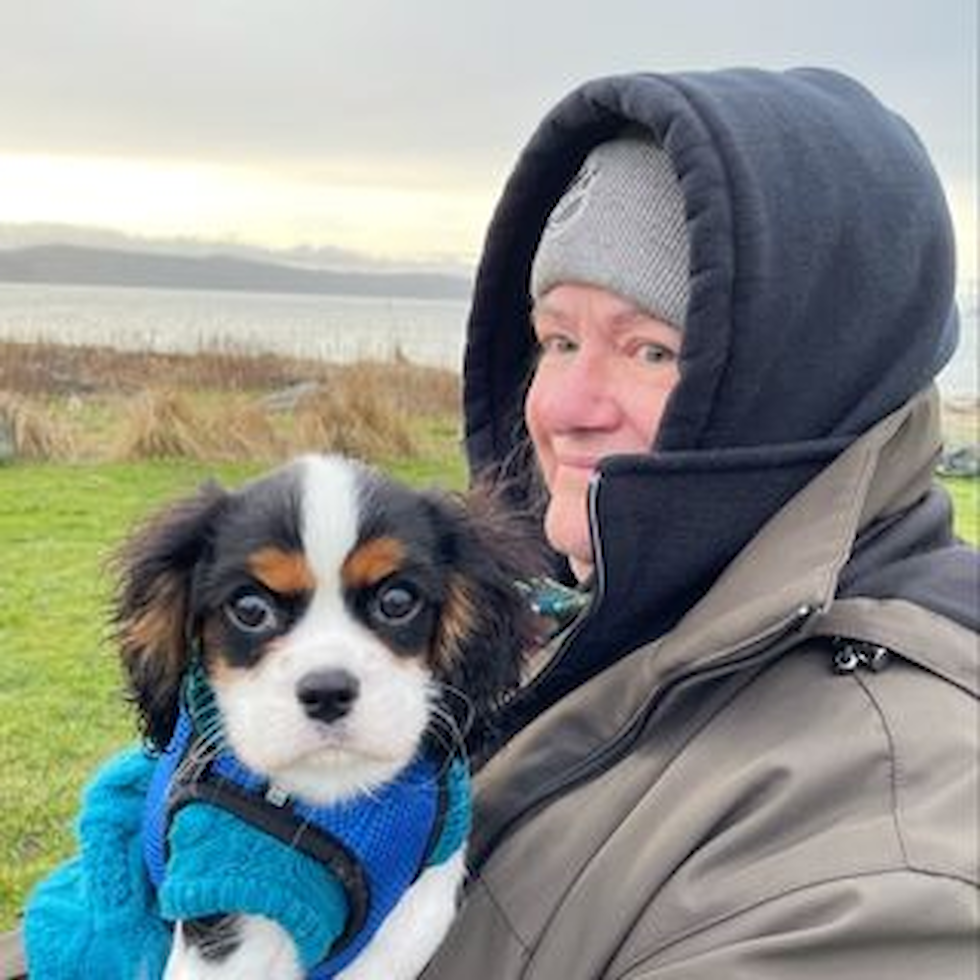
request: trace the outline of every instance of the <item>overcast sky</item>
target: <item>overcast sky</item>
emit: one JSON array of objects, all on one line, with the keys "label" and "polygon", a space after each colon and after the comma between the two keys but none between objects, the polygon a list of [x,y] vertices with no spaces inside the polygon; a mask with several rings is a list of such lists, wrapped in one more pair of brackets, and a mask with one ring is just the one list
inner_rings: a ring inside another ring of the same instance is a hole
[{"label": "overcast sky", "polygon": [[635,69],[664,70],[749,64],[777,67],[808,63],[834,66],[855,74],[915,125],[932,151],[954,208],[964,259],[973,277],[977,261],[977,0],[610,0],[483,0],[0,0],[0,221],[88,223],[142,234],[226,238],[272,246],[335,245],[383,257],[474,260],[496,195],[513,159],[542,113],[571,87],[592,75]]}]

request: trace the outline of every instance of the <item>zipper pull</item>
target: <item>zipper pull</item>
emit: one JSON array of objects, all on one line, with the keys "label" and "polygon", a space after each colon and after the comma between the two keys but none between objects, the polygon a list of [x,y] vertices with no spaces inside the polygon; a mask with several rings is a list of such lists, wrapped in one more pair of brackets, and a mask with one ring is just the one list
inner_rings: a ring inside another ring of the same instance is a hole
[{"label": "zipper pull", "polygon": [[891,651],[887,648],[878,644],[841,637],[834,637],[832,642],[834,647],[833,669],[835,673],[842,675],[851,674],[860,669],[867,669],[875,673],[882,671],[890,661]]}]

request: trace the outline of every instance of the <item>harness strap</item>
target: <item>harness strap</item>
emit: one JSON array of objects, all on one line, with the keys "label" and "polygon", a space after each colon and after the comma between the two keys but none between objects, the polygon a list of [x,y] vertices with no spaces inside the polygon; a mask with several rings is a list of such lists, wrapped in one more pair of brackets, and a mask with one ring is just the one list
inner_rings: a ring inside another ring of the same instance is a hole
[{"label": "harness strap", "polygon": [[262,796],[254,794],[215,774],[208,767],[192,781],[181,781],[173,786],[168,798],[168,825],[182,807],[195,802],[201,802],[219,807],[231,813],[257,829],[278,839],[329,868],[344,890],[348,903],[348,915],[343,931],[330,948],[331,957],[342,952],[360,932],[367,920],[371,896],[369,883],[359,862],[338,838],[322,830],[296,814],[287,806],[278,806]]}]

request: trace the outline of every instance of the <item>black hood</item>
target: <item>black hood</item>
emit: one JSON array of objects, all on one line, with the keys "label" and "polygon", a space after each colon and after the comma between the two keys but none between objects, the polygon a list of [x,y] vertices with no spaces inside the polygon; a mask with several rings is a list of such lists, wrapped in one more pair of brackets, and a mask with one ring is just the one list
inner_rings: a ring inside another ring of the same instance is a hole
[{"label": "black hood", "polygon": [[531,472],[521,405],[535,355],[528,296],[531,263],[547,216],[590,150],[630,126],[644,126],[671,155],[685,196],[691,259],[691,293],[680,363],[681,374],[650,455],[606,461],[591,505],[600,582],[606,582],[607,630],[617,643],[583,654],[582,674],[671,626],[766,520],[852,440],[930,383],[955,347],[954,252],[950,218],[938,179],[921,144],[909,127],[857,83],[831,71],[802,69],[781,73],[748,70],[670,75],[632,75],[592,81],[570,94],[543,121],[515,166],[491,224],[475,286],[465,365],[467,449],[473,473],[503,469],[521,486]]},{"label": "black hood", "polygon": [[682,355],[682,380],[661,427],[657,448],[666,451],[781,445],[857,435],[927,385],[952,353],[956,339],[953,231],[941,186],[923,147],[911,129],[857,83],[831,71],[804,69],[783,73],[742,70],[700,74],[621,76],[590,82],[568,96],[543,121],[516,165],[490,226],[475,286],[465,365],[467,448],[474,471],[502,462],[525,437],[520,408],[534,352],[528,316],[529,270],[546,218],[589,151],[633,123],[646,127],[671,155],[685,195],[691,248],[691,296]]}]

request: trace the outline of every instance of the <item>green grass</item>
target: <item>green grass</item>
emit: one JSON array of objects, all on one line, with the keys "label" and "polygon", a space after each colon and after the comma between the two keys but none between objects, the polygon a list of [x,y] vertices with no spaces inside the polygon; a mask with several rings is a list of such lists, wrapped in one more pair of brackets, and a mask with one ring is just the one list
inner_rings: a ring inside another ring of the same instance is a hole
[{"label": "green grass", "polygon": [[[103,570],[106,558],[132,524],[158,504],[192,490],[209,475],[231,486],[256,473],[258,467],[239,465],[208,466],[175,461],[168,463],[76,465],[20,465],[0,468],[0,698],[0,930],[11,928],[31,884],[73,850],[72,825],[80,789],[99,761],[136,737],[134,722],[120,695],[120,677],[113,652],[105,637],[105,614],[109,584]],[[385,467],[409,482],[459,488],[465,479],[453,425],[433,425],[426,454],[414,460]],[[980,480],[946,481],[956,501],[959,533],[976,543]]]},{"label": "green grass", "polygon": [[980,542],[980,479],[952,477],[943,479],[943,484],[951,494],[955,510],[955,528],[960,537],[976,545]]},{"label": "green grass", "polygon": [[[0,468],[0,651],[0,929],[9,926],[29,884],[71,849],[71,823],[80,786],[97,761],[136,735],[131,718],[120,697],[120,676],[105,637],[105,608],[109,586],[102,565],[122,533],[155,503],[187,491],[205,478],[205,468],[178,464],[143,464],[123,466],[24,466]],[[228,480],[245,474],[225,471]]]}]

